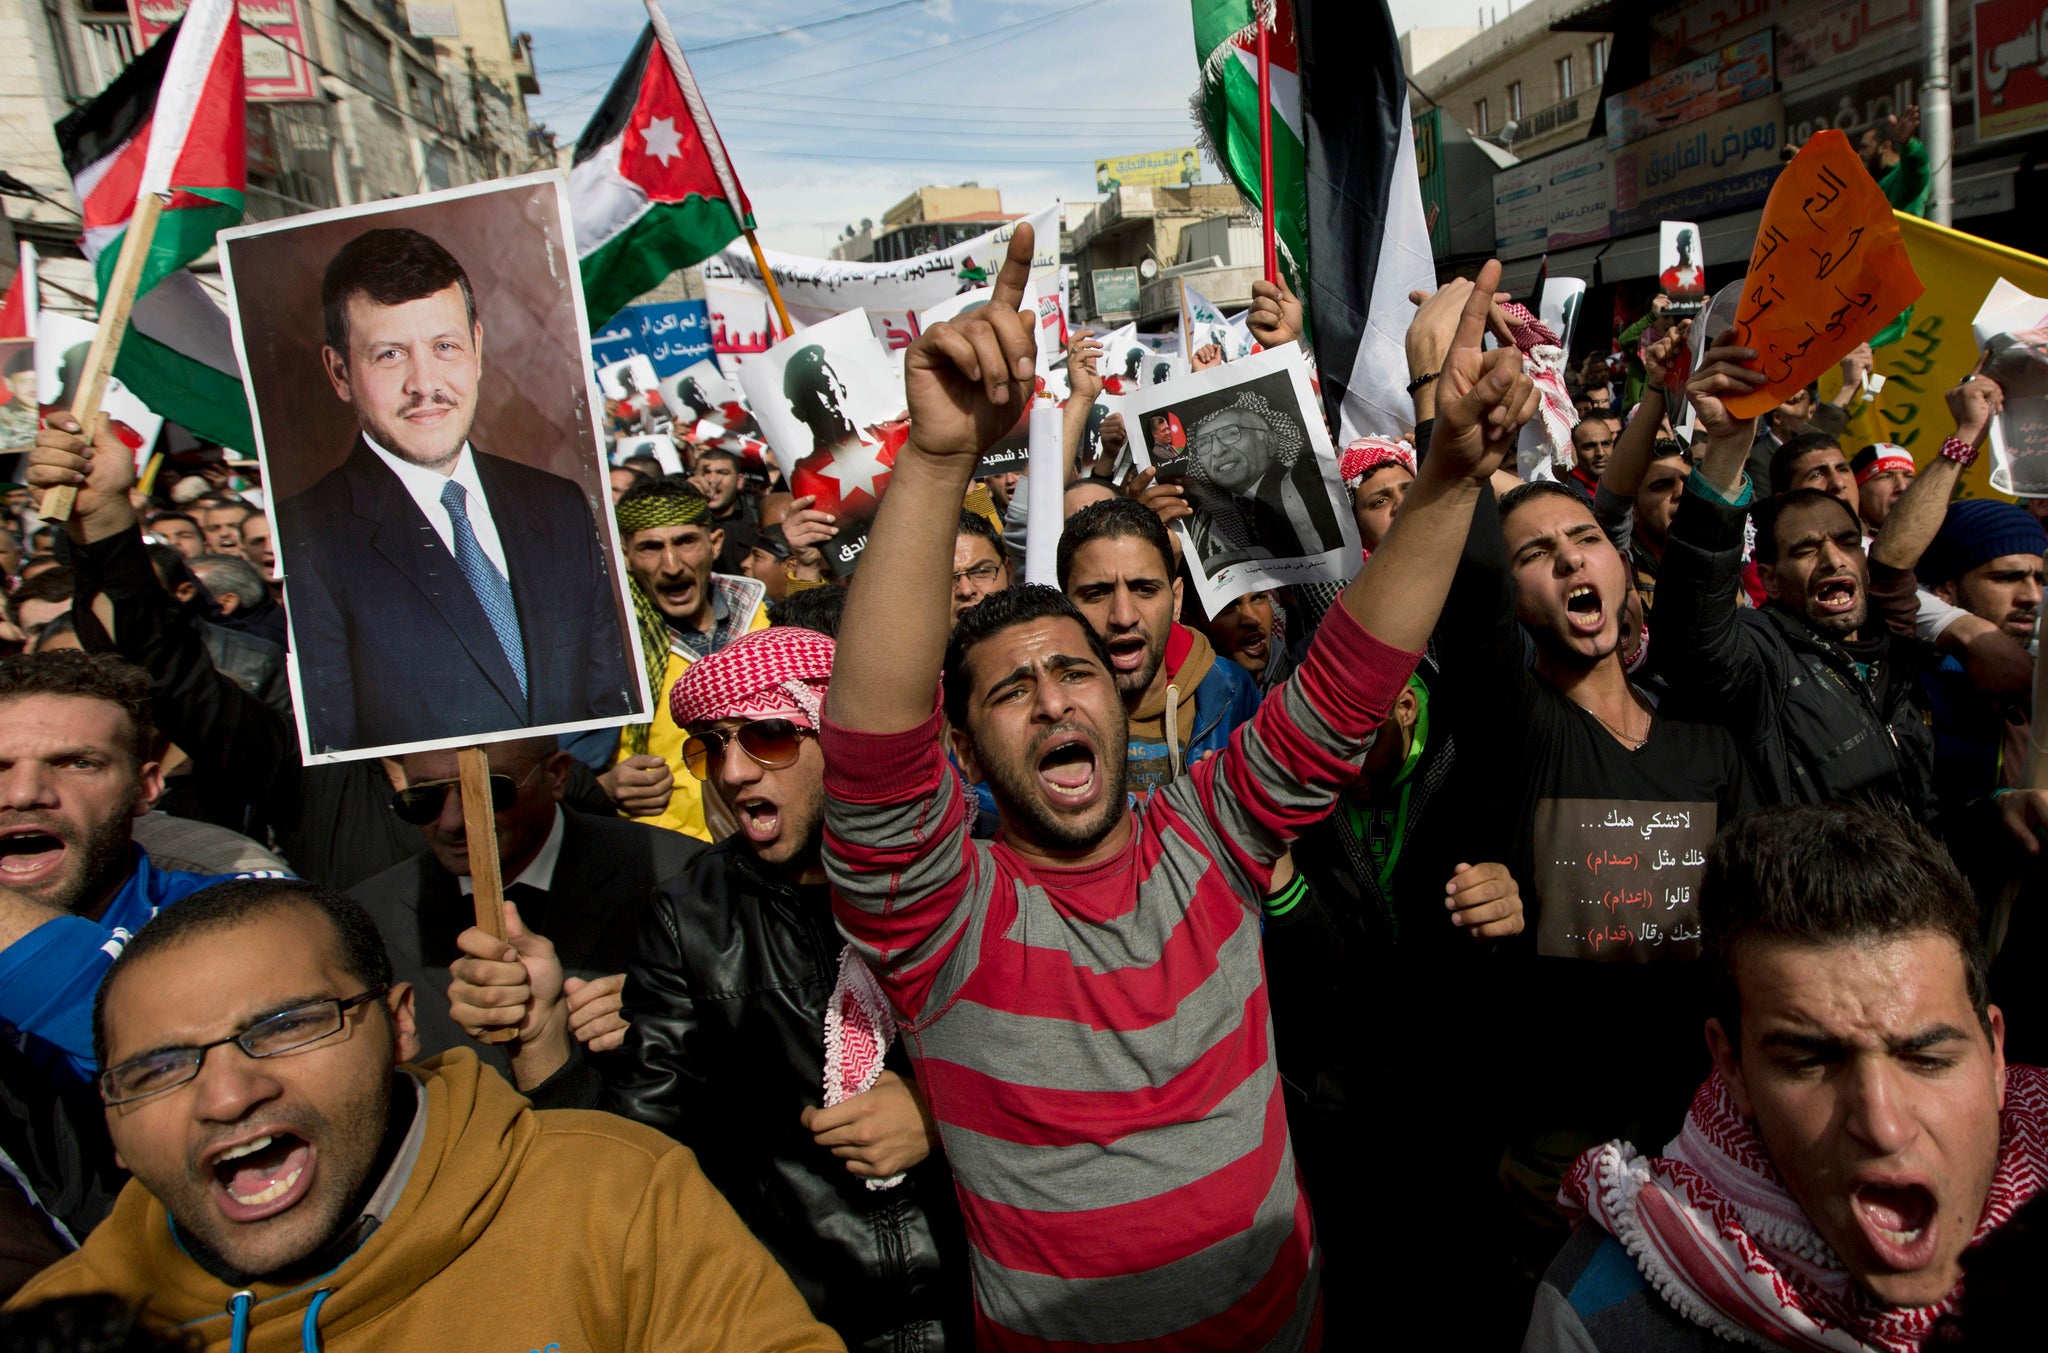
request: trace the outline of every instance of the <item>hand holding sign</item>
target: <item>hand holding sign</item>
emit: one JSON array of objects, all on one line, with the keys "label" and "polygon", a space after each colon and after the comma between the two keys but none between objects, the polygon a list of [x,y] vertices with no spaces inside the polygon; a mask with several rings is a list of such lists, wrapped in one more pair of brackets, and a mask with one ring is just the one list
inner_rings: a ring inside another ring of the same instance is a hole
[{"label": "hand holding sign", "polygon": [[1767,379],[1757,390],[1727,400],[1728,412],[1739,419],[1766,414],[1880,330],[1925,291],[1907,255],[1892,209],[1843,133],[1830,129],[1815,134],[1782,172],[1769,197],[1749,264],[1742,300],[1729,342],[1757,351],[1756,367]]}]

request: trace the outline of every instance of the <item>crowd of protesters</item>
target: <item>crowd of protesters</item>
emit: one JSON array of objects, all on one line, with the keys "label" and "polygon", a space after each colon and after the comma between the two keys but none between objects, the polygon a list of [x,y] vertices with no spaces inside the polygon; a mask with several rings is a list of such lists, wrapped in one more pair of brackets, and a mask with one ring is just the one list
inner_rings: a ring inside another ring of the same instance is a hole
[{"label": "crowd of protesters", "polygon": [[[985,308],[926,330],[904,358],[909,428],[856,572],[837,578],[820,550],[837,525],[744,450],[693,445],[686,476],[629,459],[608,482],[654,704],[648,722],[487,748],[505,938],[474,924],[471,845],[453,751],[302,767],[286,661],[290,602],[251,465],[203,455],[145,494],[119,433],[47,413],[0,534],[0,1291],[7,1348],[1313,1349],[1393,1345],[1558,1350],[2011,1348],[2040,1270],[2048,1126],[2037,959],[2048,796],[2029,771],[2035,638],[2048,537],[2032,507],[1956,494],[2004,398],[1981,374],[1947,392],[1955,429],[1933,457],[1842,440],[1869,349],[1842,355],[1843,398],[1804,389],[1759,420],[1727,409],[1763,382],[1752,351],[1715,336],[1682,381],[1691,324],[1653,306],[1621,355],[1566,371],[1555,335],[1497,291],[1498,264],[1413,299],[1413,429],[1344,446],[1338,466],[1363,553],[1347,586],[1254,592],[1205,611],[1173,528],[1192,512],[1182,484],[1121,473],[1124,423],[1070,417],[1055,586],[1023,583],[1024,485],[976,466],[1035,395],[1025,227]],[[1269,349],[1301,336],[1300,305],[1262,281],[1249,327]],[[1070,409],[1094,403],[1100,346],[1083,333],[1069,347]],[[77,488],[67,521],[38,518],[35,494]]]}]

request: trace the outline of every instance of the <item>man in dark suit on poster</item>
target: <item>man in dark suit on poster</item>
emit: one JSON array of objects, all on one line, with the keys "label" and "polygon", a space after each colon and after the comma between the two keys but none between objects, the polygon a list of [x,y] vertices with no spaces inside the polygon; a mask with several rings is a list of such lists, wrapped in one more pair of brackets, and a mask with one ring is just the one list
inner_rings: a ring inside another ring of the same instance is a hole
[{"label": "man in dark suit on poster", "polygon": [[324,368],[336,394],[356,415],[360,433],[347,459],[310,488],[279,503],[277,516],[303,703],[312,751],[342,751],[542,727],[634,712],[633,679],[605,539],[578,484],[473,446],[469,439],[477,409],[483,335],[470,282],[460,263],[438,242],[415,230],[385,228],[360,234],[337,251],[323,278]]}]

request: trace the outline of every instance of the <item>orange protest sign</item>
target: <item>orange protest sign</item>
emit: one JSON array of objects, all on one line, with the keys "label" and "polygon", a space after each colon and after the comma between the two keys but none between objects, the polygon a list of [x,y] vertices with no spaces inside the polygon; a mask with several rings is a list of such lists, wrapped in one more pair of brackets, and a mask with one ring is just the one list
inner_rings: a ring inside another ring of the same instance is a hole
[{"label": "orange protest sign", "polygon": [[1766,203],[1729,342],[1758,351],[1755,367],[1770,378],[1760,389],[1727,401],[1728,411],[1748,419],[1769,412],[1879,331],[1925,291],[1912,267],[1891,207],[1842,131],[1830,129],[1814,134],[1781,173]]}]

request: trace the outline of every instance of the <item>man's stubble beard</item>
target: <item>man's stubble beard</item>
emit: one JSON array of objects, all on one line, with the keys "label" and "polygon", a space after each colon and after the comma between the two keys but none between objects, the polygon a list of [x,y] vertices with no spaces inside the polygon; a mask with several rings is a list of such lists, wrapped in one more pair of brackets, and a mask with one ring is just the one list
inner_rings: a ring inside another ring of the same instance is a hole
[{"label": "man's stubble beard", "polygon": [[1111,750],[1104,747],[1097,759],[1097,773],[1107,776],[1103,798],[1091,816],[1098,820],[1075,822],[1057,818],[1031,788],[1033,765],[1021,758],[1018,764],[988,761],[977,756],[1005,827],[1023,827],[1022,835],[1042,849],[1064,852],[1084,851],[1100,843],[1121,819],[1127,808],[1127,758],[1119,752],[1114,755],[1115,766],[1110,766]]}]

